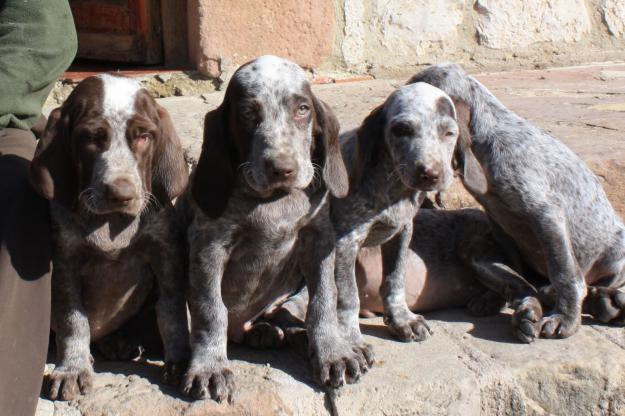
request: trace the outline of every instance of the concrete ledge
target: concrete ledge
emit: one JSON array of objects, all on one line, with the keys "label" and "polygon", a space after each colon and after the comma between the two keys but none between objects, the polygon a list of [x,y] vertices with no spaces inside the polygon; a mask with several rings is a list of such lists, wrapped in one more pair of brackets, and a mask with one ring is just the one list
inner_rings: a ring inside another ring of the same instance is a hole
[{"label": "concrete ledge", "polygon": [[508,313],[486,318],[473,318],[458,309],[426,315],[435,335],[423,342],[407,344],[390,339],[380,318],[361,320],[366,339],[376,347],[377,365],[358,382],[334,392],[326,392],[313,385],[306,360],[290,350],[258,351],[232,345],[229,350],[239,392],[234,405],[218,404],[210,400],[191,402],[181,398],[176,391],[159,383],[161,363],[99,363],[93,393],[69,403],[53,402],[41,399],[37,416],[100,415],[138,416],[185,415],[276,415],[404,415],[567,415],[598,414],[617,415],[625,413],[625,352],[611,337],[622,338],[622,329],[586,325],[572,338],[565,340],[539,340],[530,345],[520,344],[511,336]]}]

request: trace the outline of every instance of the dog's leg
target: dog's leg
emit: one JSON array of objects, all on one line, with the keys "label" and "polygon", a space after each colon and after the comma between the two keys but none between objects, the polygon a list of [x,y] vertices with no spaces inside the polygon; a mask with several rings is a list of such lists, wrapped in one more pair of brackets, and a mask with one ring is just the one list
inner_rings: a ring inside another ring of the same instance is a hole
[{"label": "dog's leg", "polygon": [[164,379],[167,384],[178,385],[182,376],[186,370],[189,358],[189,332],[186,302],[187,282],[185,282],[185,272],[183,260],[185,254],[182,245],[177,236],[173,215],[171,215],[162,230],[166,232],[151,244],[152,253],[150,257],[152,269],[157,279],[159,296],[156,305],[156,309],[158,325],[163,344],[165,366]]},{"label": "dog's leg", "polygon": [[597,321],[621,326],[625,324],[625,231],[621,231],[619,240],[620,244],[618,243],[613,245],[604,256],[601,262],[604,266],[602,271],[603,276],[598,280],[592,283],[588,290],[588,293],[583,305],[583,312],[592,315]]},{"label": "dog's leg", "polygon": [[[227,356],[227,338],[228,312],[222,298],[221,283],[228,254],[223,243],[212,238],[219,238],[211,233],[198,233],[196,241],[191,241],[189,263],[189,283],[188,300],[191,317],[191,357],[189,367],[182,382],[183,393],[196,399],[204,399],[210,397],[218,402],[227,401],[231,402],[234,390],[234,379]],[[206,238],[201,238],[200,234],[208,234]]]},{"label": "dog's leg", "polygon": [[255,348],[271,348],[278,347],[288,344],[300,351],[307,351],[307,340],[304,345],[300,345],[303,337],[296,335],[300,332],[305,332],[306,307],[309,301],[307,287],[303,286],[298,292],[291,296],[269,313],[267,313],[253,323],[251,327],[245,333],[244,340],[245,344]]},{"label": "dog's leg", "polygon": [[497,307],[497,297],[488,298],[494,292],[511,304],[511,307],[515,310],[512,317],[512,329],[514,336],[523,342],[529,343],[535,340],[540,334],[543,312],[536,288],[517,271],[522,269],[523,263],[515,243],[495,224],[491,222],[492,233],[488,233],[484,235],[474,234],[467,235],[461,244],[459,255],[464,263],[475,272],[475,278],[491,291],[486,294],[488,300],[494,300],[494,304],[485,305],[476,300],[468,305],[469,309],[473,312]]},{"label": "dog's leg", "polygon": [[616,288],[602,287],[598,285],[589,287],[587,296],[583,304],[583,311],[602,323],[607,323],[621,326],[625,325],[625,292]]},{"label": "dog's leg", "polygon": [[547,273],[556,295],[553,313],[542,319],[541,335],[547,338],[567,338],[577,331],[581,322],[582,302],[586,295],[587,291],[585,279],[576,261],[566,224],[561,220],[566,216],[561,212],[556,212],[552,209],[545,209],[540,217],[530,216],[530,225],[542,246],[547,266]]},{"label": "dog's leg", "polygon": [[56,337],[57,351],[57,365],[49,378],[49,397],[53,400],[73,400],[81,394],[86,394],[91,390],[93,375],[92,359],[90,352],[90,329],[87,315],[82,302],[80,277],[67,260],[55,261],[52,279],[52,313]]},{"label": "dog's leg", "polygon": [[357,285],[355,269],[356,262],[360,246],[366,235],[366,231],[361,229],[357,229],[346,234],[337,239],[336,246],[336,253],[335,276],[338,296],[337,309],[338,321],[341,329],[349,341],[353,346],[365,359],[368,365],[371,366],[375,360],[372,346],[365,341],[360,330],[359,317],[360,306],[359,293]]},{"label": "dog's leg", "polygon": [[357,381],[362,373],[367,370],[368,365],[364,357],[353,349],[339,329],[337,317],[337,291],[335,283],[334,269],[335,263],[334,232],[327,213],[314,224],[301,231],[300,235],[302,246],[300,258],[300,267],[306,278],[309,296],[306,324],[308,334],[309,354],[315,379],[322,385],[327,385],[337,388],[346,382],[352,383]]},{"label": "dog's leg", "polygon": [[382,246],[383,280],[380,291],[384,306],[384,321],[393,335],[403,341],[424,341],[431,332],[423,316],[415,314],[410,311],[406,302],[405,287],[405,273],[409,246],[412,235],[412,221],[410,221],[394,238]]}]

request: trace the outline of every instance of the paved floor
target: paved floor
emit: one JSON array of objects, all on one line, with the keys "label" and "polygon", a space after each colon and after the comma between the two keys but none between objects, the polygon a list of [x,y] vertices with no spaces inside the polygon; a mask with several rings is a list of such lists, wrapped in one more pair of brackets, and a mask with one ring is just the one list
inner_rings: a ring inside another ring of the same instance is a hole
[{"label": "paved floor", "polygon": [[[530,345],[518,344],[511,335],[508,312],[486,318],[473,318],[460,309],[426,314],[436,334],[423,343],[403,344],[389,338],[380,319],[362,320],[363,332],[376,349],[378,364],[359,383],[342,389],[337,393],[323,391],[312,384],[305,360],[290,350],[255,351],[235,346],[230,348],[240,392],[235,406],[217,405],[209,401],[190,403],[177,396],[176,392],[159,383],[160,363],[97,363],[98,374],[95,392],[70,404],[40,400],[40,415],[119,415],[281,414],[454,415],[546,415],[625,415],[625,333],[623,329],[586,322],[578,334],[567,340],[540,340]],[[597,64],[583,67],[481,74],[477,75],[506,105],[542,128],[557,136],[587,161],[603,179],[610,198],[621,214],[625,213],[625,64]],[[333,107],[344,129],[353,128],[402,81],[392,80],[373,80],[358,83],[314,86],[313,91]],[[201,144],[202,117],[221,102],[222,94],[217,92],[203,97],[181,97],[162,99],[161,103],[170,111],[190,157],[197,158]]]}]

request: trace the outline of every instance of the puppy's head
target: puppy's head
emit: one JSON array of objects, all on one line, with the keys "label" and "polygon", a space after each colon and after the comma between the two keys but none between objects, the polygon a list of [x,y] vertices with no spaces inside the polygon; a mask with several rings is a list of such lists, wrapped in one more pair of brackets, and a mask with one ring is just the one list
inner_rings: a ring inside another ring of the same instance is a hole
[{"label": "puppy's head", "polygon": [[107,74],[88,78],[81,82],[62,106],[51,113],[31,166],[31,181],[34,187],[42,196],[60,203],[71,210],[80,209],[94,215],[117,213],[136,216],[155,198],[162,204],[181,193],[187,182],[187,170],[180,143],[167,112],[134,80]]},{"label": "puppy's head", "polygon": [[[383,106],[379,107],[370,114],[358,131],[360,147],[373,152],[374,142],[382,140],[392,162],[394,172],[405,186],[423,191],[444,190],[450,185],[453,179],[452,158],[458,135],[455,107],[451,99],[443,91],[424,83],[416,83],[401,87],[390,95]],[[371,157],[376,155],[362,155],[359,157]]]},{"label": "puppy's head", "polygon": [[322,176],[327,187],[334,195],[343,196],[347,191],[347,176],[340,152],[338,137],[338,123],[330,108],[313,95],[305,73],[299,66],[287,60],[273,56],[263,56],[243,66],[235,73],[228,86],[222,105],[207,115],[205,122],[204,144],[194,181],[192,191],[195,200],[212,216],[218,216],[224,209],[238,174],[243,184],[265,198],[277,190],[303,189],[310,186],[316,173]]}]

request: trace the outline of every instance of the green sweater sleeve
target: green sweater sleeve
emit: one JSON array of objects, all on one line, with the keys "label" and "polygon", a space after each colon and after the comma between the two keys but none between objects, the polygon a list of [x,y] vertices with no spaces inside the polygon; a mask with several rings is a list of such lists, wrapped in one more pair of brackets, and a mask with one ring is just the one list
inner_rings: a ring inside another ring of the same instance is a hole
[{"label": "green sweater sleeve", "polygon": [[77,43],[75,27],[68,0],[0,0],[0,129],[8,127],[23,129],[30,129],[41,113],[41,109],[57,78],[68,68],[76,53]]}]

